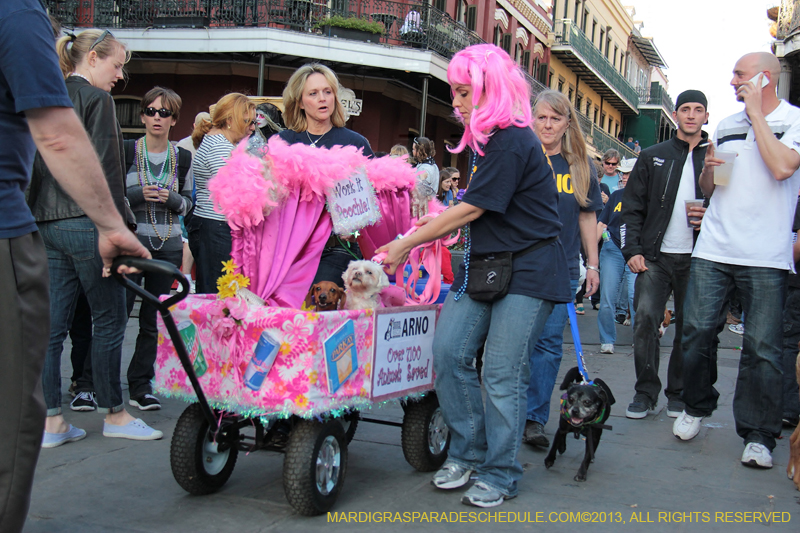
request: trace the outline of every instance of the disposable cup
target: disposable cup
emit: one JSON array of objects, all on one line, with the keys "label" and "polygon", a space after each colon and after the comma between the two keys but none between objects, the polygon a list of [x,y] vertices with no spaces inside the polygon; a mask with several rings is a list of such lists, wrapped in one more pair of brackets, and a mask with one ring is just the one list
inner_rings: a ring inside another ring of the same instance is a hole
[{"label": "disposable cup", "polygon": [[695,226],[691,224],[691,221],[698,221],[702,218],[694,216],[689,217],[689,209],[692,207],[702,207],[704,203],[702,199],[694,199],[690,200],[685,200],[685,205],[687,220],[687,224],[689,228],[695,228]]},{"label": "disposable cup", "polygon": [[726,162],[719,166],[714,167],[714,185],[726,186],[730,184],[731,176],[737,154],[736,152],[732,152],[716,150],[713,156]]}]

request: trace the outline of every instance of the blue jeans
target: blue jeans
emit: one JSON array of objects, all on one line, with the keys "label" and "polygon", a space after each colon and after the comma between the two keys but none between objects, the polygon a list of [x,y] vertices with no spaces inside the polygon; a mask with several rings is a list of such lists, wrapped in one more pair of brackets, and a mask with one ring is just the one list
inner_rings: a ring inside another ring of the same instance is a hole
[{"label": "blue jeans", "polygon": [[781,431],[782,401],[782,377],[781,364],[783,329],[782,317],[784,304],[786,271],[776,269],[731,265],[693,258],[684,311],[685,316],[683,342],[685,379],[682,396],[688,415],[708,417],[716,409],[719,393],[713,386],[717,378],[716,355],[713,343],[723,305],[735,287],[739,290],[743,311],[747,317],[733,404],[733,412],[737,433],[746,443],[757,442],[772,450]]},{"label": "blue jeans", "polygon": [[61,414],[61,357],[64,339],[72,322],[79,295],[82,287],[91,309],[93,330],[90,354],[99,413],[120,412],[123,408],[120,378],[121,350],[127,319],[124,288],[111,277],[102,278],[102,261],[97,248],[98,232],[90,219],[86,216],[38,224],[47,251],[50,285],[50,311],[51,323],[50,338],[43,374],[43,385],[48,417]]},{"label": "blue jeans", "polygon": [[631,315],[631,327],[634,323],[635,312],[633,303],[636,274],[630,271],[619,248],[612,240],[605,242],[599,256],[600,284],[604,289],[602,295],[597,320],[600,339],[600,344],[616,344],[616,332],[615,313],[618,293],[623,281],[627,279],[627,292],[628,305]]},{"label": "blue jeans", "polygon": [[[512,294],[492,303],[477,302],[465,295],[458,301],[454,301],[454,292],[449,292],[442,309],[433,345],[436,390],[451,436],[449,460],[461,466],[475,470],[480,481],[508,496],[517,495],[517,481],[522,477],[523,469],[517,458],[525,423],[525,395],[529,381],[528,354],[538,338],[553,307],[553,302],[525,296]],[[483,366],[483,383],[487,392],[485,407],[475,364],[477,349],[485,344]]]},{"label": "blue jeans", "polygon": [[[527,405],[526,416],[527,420],[536,421],[545,426],[549,418],[550,408],[550,401],[563,355],[563,333],[567,322],[568,314],[566,304],[556,304],[550,314],[529,358],[531,374],[527,392]],[[578,286],[578,280],[569,280],[572,293],[576,293]]]},{"label": "blue jeans", "polygon": [[231,230],[226,222],[201,217],[194,214],[190,219],[187,228],[189,236],[189,246],[195,261],[196,269],[196,292],[200,294],[215,294],[217,290],[216,281],[222,274],[222,263],[230,259],[232,246]]}]

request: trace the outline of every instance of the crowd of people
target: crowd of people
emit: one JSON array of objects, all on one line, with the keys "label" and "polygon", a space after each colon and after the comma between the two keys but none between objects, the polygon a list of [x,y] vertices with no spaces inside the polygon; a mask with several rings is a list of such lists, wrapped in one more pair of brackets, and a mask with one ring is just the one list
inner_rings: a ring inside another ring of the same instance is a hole
[{"label": "crowd of people", "polygon": [[[673,139],[642,149],[634,142],[635,160],[609,149],[596,167],[570,101],[559,91],[545,90],[531,102],[530,88],[518,66],[500,47],[475,44],[455,54],[447,69],[455,114],[465,130],[453,153],[468,153],[467,173],[436,165],[436,142],[424,136],[376,155],[365,137],[347,128],[335,72],[315,62],[301,67],[289,79],[283,93],[283,112],[238,93],[223,95],[207,114],[197,115],[191,137],[171,143],[170,132],[180,118],[182,100],[172,89],[157,86],[142,96],[140,114],[146,135],[136,140],[123,140],[110,91],[122,77],[130,52],[109,31],[91,30],[60,36],[53,47],[50,24],[37,1],[23,0],[25,9],[0,9],[0,23],[16,22],[32,30],[17,43],[0,44],[0,108],[5,131],[0,156],[6,169],[0,194],[7,216],[0,222],[1,286],[17,307],[3,305],[0,332],[10,370],[0,375],[16,452],[4,455],[0,478],[0,530],[22,529],[38,450],[84,439],[87,433],[62,417],[61,353],[66,335],[73,336],[72,410],[103,412],[105,437],[155,441],[164,435],[126,411],[120,378],[123,336],[135,300],[108,276],[112,257],[123,254],[162,259],[190,274],[193,261],[198,293],[212,293],[231,250],[230,228],[210,200],[208,186],[238,143],[254,135],[317,147],[354,146],[370,157],[404,157],[418,169],[418,183],[412,192],[419,231],[379,248],[390,275],[414,247],[467,227],[465,258],[442,308],[434,343],[435,387],[451,437],[448,460],[431,482],[447,491],[477,480],[460,499],[467,505],[490,508],[516,496],[523,469],[516,456],[522,444],[546,446],[550,403],[560,364],[569,304],[585,315],[582,299],[600,293],[597,320],[602,354],[613,354],[619,317],[633,325],[636,384],[625,416],[639,420],[655,410],[661,391],[659,330],[671,294],[674,298],[675,336],[664,391],[675,437],[690,441],[716,407],[716,337],[726,323],[728,305],[735,292],[746,320],[734,406],[735,428],[745,445],[741,463],[768,469],[782,423],[796,425],[800,416],[797,385],[792,378],[799,334],[797,276],[786,279],[800,253],[792,239],[800,178],[800,110],[775,96],[780,64],[770,53],[747,54],[735,66],[731,83],[745,110],[723,120],[712,138],[701,129],[708,117],[708,100],[700,90],[681,92],[673,115],[678,127]],[[144,412],[162,407],[152,388],[157,339],[155,308],[142,304],[134,353],[127,371],[129,406]],[[363,258],[355,239],[331,233],[314,280],[339,283],[350,260]],[[512,273],[505,286],[488,290],[470,273],[474,258],[502,256]],[[156,296],[170,292],[172,279],[161,274],[124,271]],[[716,150],[738,152],[730,184],[715,184]],[[435,197],[447,208],[437,217],[427,217],[424,206]],[[763,89],[749,79],[760,76],[768,81]],[[741,213],[759,213],[758,225]]]}]

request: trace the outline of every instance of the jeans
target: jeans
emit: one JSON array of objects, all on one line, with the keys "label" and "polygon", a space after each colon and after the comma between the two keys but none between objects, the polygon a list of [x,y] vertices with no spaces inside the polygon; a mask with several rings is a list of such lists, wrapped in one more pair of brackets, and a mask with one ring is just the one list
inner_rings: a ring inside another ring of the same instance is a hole
[{"label": "jeans", "polygon": [[61,356],[64,340],[70,327],[81,288],[86,295],[92,313],[93,335],[91,346],[91,362],[99,413],[120,412],[123,408],[120,378],[121,350],[127,318],[124,288],[111,277],[105,278],[101,276],[103,264],[97,248],[98,232],[90,219],[86,216],[38,224],[47,250],[50,285],[50,309],[51,325],[49,345],[44,367],[43,384],[48,417],[61,414]]},{"label": "jeans", "polygon": [[[130,398],[134,398],[141,395],[152,393],[151,382],[155,375],[154,367],[156,356],[158,334],[157,327],[157,309],[148,303],[142,302],[139,314],[139,333],[137,337],[135,349],[127,371]],[[158,296],[169,293],[174,281],[174,277],[152,272],[145,272],[127,277],[139,285],[144,278],[144,288],[154,296]],[[172,251],[161,251],[151,250],[153,259],[163,260],[171,263],[179,268],[182,260],[182,250]],[[135,294],[131,291],[127,291],[127,310],[129,315],[133,308],[135,300]]]},{"label": "jeans", "polygon": [[196,267],[196,292],[203,294],[215,294],[217,290],[216,281],[222,274],[222,263],[231,259],[232,240],[230,228],[226,222],[201,217],[194,214],[189,221],[188,228],[190,249],[194,258]]},{"label": "jeans", "polygon": [[[526,419],[546,425],[549,418],[550,408],[550,401],[556,382],[558,373],[563,355],[563,333],[567,322],[568,314],[566,304],[556,304],[550,314],[529,358],[530,366],[530,380],[527,392],[527,402]],[[578,286],[578,280],[569,280],[572,293],[576,293]]]},{"label": "jeans", "polygon": [[[635,285],[634,305],[636,316],[633,332],[635,373],[636,371],[635,397],[645,398],[654,405],[657,403],[662,383],[659,378],[660,348],[659,327],[664,319],[664,312],[671,291],[674,295],[674,302],[676,318],[674,340],[667,373],[667,385],[664,392],[668,400],[678,399],[684,386],[683,355],[682,340],[685,321],[683,309],[687,286],[690,276],[691,254],[661,253],[656,261],[646,260],[646,271],[637,274]],[[716,316],[713,324],[716,329]]]},{"label": "jeans", "polygon": [[685,375],[690,378],[685,381],[682,397],[688,415],[707,417],[716,409],[719,393],[713,386],[716,380],[716,353],[712,351],[713,341],[724,305],[734,287],[740,290],[742,308],[747,317],[733,402],[733,412],[737,433],[746,443],[757,442],[772,450],[781,431],[782,401],[782,377],[781,365],[783,333],[782,318],[784,303],[786,271],[776,269],[731,265],[694,258],[691,264],[691,272],[684,309],[686,331],[683,341]]},{"label": "jeans", "polygon": [[[788,287],[783,315],[783,355],[782,359],[783,379],[783,417],[796,421],[800,415],[800,397],[797,392],[799,388],[796,376],[796,363],[798,355],[798,344],[800,340],[800,288]],[[745,329],[749,326],[749,322]]]},{"label": "jeans", "polygon": [[616,331],[615,314],[617,295],[624,281],[627,280],[627,296],[631,313],[631,325],[634,326],[635,309],[633,304],[636,275],[630,271],[619,248],[612,240],[605,242],[599,256],[600,284],[604,289],[600,304],[597,321],[601,344],[616,344]]},{"label": "jeans", "polygon": [[[528,355],[539,336],[553,307],[552,302],[526,296],[512,294],[492,303],[474,301],[466,295],[456,302],[453,293],[449,292],[441,312],[439,324],[447,325],[436,329],[433,348],[436,377],[435,387],[451,437],[448,460],[476,471],[478,479],[507,496],[517,495],[517,483],[524,472],[517,458],[525,423],[525,396],[529,380]],[[486,405],[484,405],[475,364],[477,348],[485,343],[482,380],[486,390]]]}]

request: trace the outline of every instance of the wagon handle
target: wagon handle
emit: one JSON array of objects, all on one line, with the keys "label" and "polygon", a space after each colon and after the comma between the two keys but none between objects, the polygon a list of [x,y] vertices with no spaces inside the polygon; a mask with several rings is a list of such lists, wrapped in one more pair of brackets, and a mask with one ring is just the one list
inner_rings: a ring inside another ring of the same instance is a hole
[{"label": "wagon handle", "polygon": [[[170,311],[171,307],[185,298],[190,292],[189,282],[180,270],[171,263],[164,261],[128,256],[120,256],[114,259],[111,269],[113,277],[127,289],[142,297],[142,299],[155,307],[161,315],[180,361],[192,385],[204,415],[209,425],[209,432],[214,433],[218,432],[219,426],[204,394],[194,371],[186,346],[181,337]],[[121,265],[135,268],[144,272],[153,272],[171,276],[179,282],[180,287],[179,292],[163,301],[117,271]]]}]

